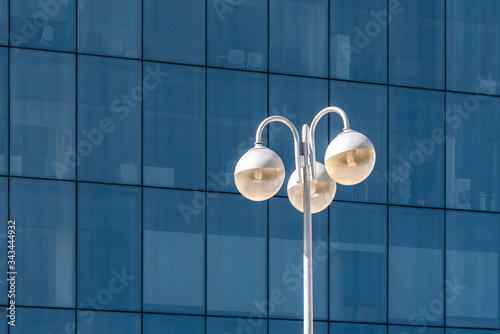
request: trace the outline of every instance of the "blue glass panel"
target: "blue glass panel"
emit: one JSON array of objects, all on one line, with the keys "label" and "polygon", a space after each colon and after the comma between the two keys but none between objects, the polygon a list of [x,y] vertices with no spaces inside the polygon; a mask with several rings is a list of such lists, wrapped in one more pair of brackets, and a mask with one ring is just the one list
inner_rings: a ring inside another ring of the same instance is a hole
[{"label": "blue glass panel", "polygon": [[79,52],[112,56],[135,58],[141,58],[142,40],[141,32],[142,24],[142,4],[140,0],[110,0],[106,1],[98,0],[78,0],[78,48]]},{"label": "blue glass panel", "polygon": [[386,322],[387,298],[387,255],[386,251],[387,243],[387,211],[385,206],[334,202],[330,207],[330,320],[376,322]]},{"label": "blue glass panel", "polygon": [[328,0],[304,1],[269,0],[270,14],[269,33],[270,43],[270,72],[324,77],[328,76]]},{"label": "blue glass panel", "polygon": [[254,318],[249,317],[241,318],[207,317],[207,334],[235,333],[267,334],[267,319],[263,319],[263,316],[258,316],[260,317]]},{"label": "blue glass panel", "polygon": [[70,182],[50,181],[12,178],[10,182],[10,216],[16,220],[16,265],[18,273],[29,272],[33,275],[18,275],[16,282],[17,289],[16,302],[24,306],[75,307],[75,194],[75,184]]},{"label": "blue glass panel", "polygon": [[8,170],[7,168],[8,142],[8,82],[8,48],[0,48],[0,174],[6,175]]},{"label": "blue glass panel", "polygon": [[[205,183],[205,70],[200,68],[183,66],[148,63],[144,64],[144,87],[148,92],[144,102],[144,184],[156,186],[197,189],[204,189]],[[162,73],[167,79],[157,81],[156,72]]]},{"label": "blue glass panel", "polygon": [[[330,0],[330,78],[382,83],[387,83],[387,30],[388,20],[387,0]],[[391,18],[401,12],[401,7],[399,3],[390,7]]]},{"label": "blue glass panel", "polygon": [[[299,334],[303,333],[303,321],[279,320],[269,320],[269,334]],[[328,322],[319,322],[317,321],[313,323],[313,329],[314,333],[319,334],[328,334]]]},{"label": "blue glass panel", "polygon": [[[303,319],[303,214],[295,209],[290,203],[288,198],[272,198],[269,204],[269,261],[270,265],[269,282],[269,301],[270,317]],[[313,299],[314,319],[328,320],[328,295],[324,292],[328,291],[328,212],[326,210],[313,216],[313,243],[312,247],[313,253],[313,284],[314,290]]]},{"label": "blue glass panel", "polygon": [[[8,218],[8,199],[8,179],[4,177],[0,177],[0,218],[7,226]],[[0,289],[3,293],[3,296],[0,295],[0,304],[7,305],[7,292],[8,288],[6,283],[7,269],[7,263],[8,259],[7,256],[3,256],[0,259],[0,272],[2,273],[0,277]],[[0,248],[6,250],[7,250],[7,233],[0,233]],[[4,231],[8,231],[6,226]],[[0,333],[2,333],[1,330],[0,328]],[[1,312],[0,316],[2,316]]]},{"label": "blue glass panel", "polygon": [[[389,330],[388,333],[391,334],[420,334],[424,333],[429,334],[444,334],[444,328],[435,328],[423,326],[389,326]],[[476,333],[474,330],[474,334]],[[467,333],[462,333],[465,334]]]},{"label": "blue glass panel", "polygon": [[16,308],[16,319],[15,326],[9,326],[9,333],[14,334],[50,333],[61,333],[74,334],[76,333],[75,310],[51,309]]},{"label": "blue glass panel", "polygon": [[216,0],[208,0],[208,34],[208,65],[214,66],[244,69],[260,71],[266,71],[268,67],[267,55],[268,45],[268,0],[232,0],[228,1]]},{"label": "blue glass panel", "polygon": [[8,45],[9,41],[9,10],[8,12],[9,6],[9,0],[0,0],[0,45]]},{"label": "blue glass panel", "polygon": [[[368,178],[358,185],[350,186],[337,185],[335,199],[362,202],[387,203],[387,88],[384,86],[345,82],[330,81],[330,105],[342,108],[349,118],[351,127],[365,135],[372,141],[376,151],[376,163],[374,169]],[[337,114],[330,113],[330,139],[334,138],[343,130],[343,122]],[[323,163],[325,150],[317,150],[317,160]]]},{"label": "blue glass panel", "polygon": [[267,206],[265,202],[252,202],[239,195],[221,194],[208,194],[207,221],[207,312],[212,315],[228,315],[262,317],[267,315],[267,218]]},{"label": "blue glass panel", "polygon": [[205,211],[200,211],[195,215],[192,202],[193,192],[143,188],[144,196],[143,205],[144,215],[143,280],[143,297],[143,311],[156,312],[188,313],[193,314],[205,312]]},{"label": "blue glass panel", "polygon": [[[141,101],[147,97],[147,90],[141,85],[141,63],[137,61],[87,56],[79,56],[78,63],[78,143],[77,147],[78,159],[78,180],[134,184],[141,184]],[[166,73],[160,73],[157,80],[162,80]]]},{"label": "blue glass panel", "polygon": [[389,188],[390,196],[389,200],[391,204],[397,204],[432,207],[444,207],[444,144],[445,140],[444,107],[444,93],[431,91],[391,87],[389,91]]},{"label": "blue glass panel", "polygon": [[389,207],[389,295],[388,299],[389,307],[389,322],[394,323],[427,326],[443,326],[444,312],[444,302],[442,294],[444,286],[444,211],[436,210],[394,207]]},{"label": "blue glass panel", "polygon": [[387,334],[387,326],[383,325],[354,324],[344,323],[330,323],[330,333],[339,334]]},{"label": "blue glass panel", "polygon": [[485,211],[500,211],[500,203],[498,198],[500,194],[500,152],[497,148],[500,141],[500,98],[485,96],[448,93],[446,101],[447,105],[446,116],[446,183],[447,201],[446,206],[450,208],[480,210]]},{"label": "blue glass panel", "polygon": [[499,328],[499,303],[500,299],[499,288],[500,218],[497,214],[448,211],[446,217],[446,325],[453,326],[483,328]]},{"label": "blue glass panel", "polygon": [[205,317],[189,316],[158,315],[152,314],[143,314],[143,334],[152,334],[175,333],[205,334]]},{"label": "blue glass panel", "polygon": [[141,333],[141,314],[137,313],[111,312],[99,312],[83,310],[79,310],[77,313],[78,329],[82,334],[86,333],[99,334],[107,334],[115,332],[126,334],[134,334]]},{"label": "blue glass panel", "polygon": [[[300,136],[302,129],[302,125],[306,124],[310,125],[314,117],[319,111],[328,106],[328,80],[293,77],[287,76],[271,75],[269,79],[269,105],[270,115],[280,115],[289,119],[296,126]],[[269,147],[279,155],[285,166],[286,174],[284,184],[277,195],[287,196],[287,183],[291,174],[295,171],[294,139],[292,134],[288,127],[281,123],[275,122],[269,125],[269,133],[270,143]],[[315,136],[317,152],[321,152],[316,160],[323,162],[322,154],[325,152],[328,144],[328,136],[327,132],[328,124],[327,117],[317,126]]]},{"label": "blue glass panel", "polygon": [[480,1],[470,0],[447,1],[447,89],[474,93],[499,94],[500,90],[500,48],[500,27],[498,23],[500,8],[500,2],[496,0],[484,0]]},{"label": "blue glass panel", "polygon": [[147,59],[179,63],[205,65],[205,1],[197,0],[182,0],[184,1],[172,0],[161,1],[155,0],[143,0],[144,20],[144,31],[143,35],[144,41],[144,58]]},{"label": "blue glass panel", "polygon": [[11,49],[10,78],[10,134],[11,138],[10,147],[10,175],[66,179],[75,179],[75,172],[73,162],[75,147],[75,123],[76,119],[75,104],[76,100],[75,77],[75,56],[68,54],[16,49]]},{"label": "blue glass panel", "polygon": [[[267,117],[267,76],[263,74],[223,70],[214,70],[208,69],[207,100],[207,115],[208,128],[207,138],[208,172],[207,186],[209,190],[237,191],[234,181],[234,169],[238,160],[249,149],[254,147],[255,135],[258,125]],[[266,143],[266,131],[262,137]]]},{"label": "blue glass panel", "polygon": [[[63,51],[75,51],[76,47],[76,1],[62,0],[28,0],[24,1],[10,1],[10,40],[11,46],[16,46]],[[0,0],[0,21],[1,19],[2,5]]]},{"label": "blue glass panel", "polygon": [[413,86],[427,88],[444,89],[445,66],[444,62],[445,48],[445,0],[425,0],[421,1],[405,0],[400,0],[400,10],[397,15],[393,15],[389,27],[389,83],[394,85]]},{"label": "blue glass panel", "polygon": [[489,330],[469,329],[450,328],[446,328],[445,331],[446,334],[499,334],[500,332],[500,331],[493,330]]},{"label": "blue glass panel", "polygon": [[136,311],[141,309],[141,188],[103,185],[82,183],[78,185],[78,238],[77,263],[78,267],[77,304],[78,308],[101,310],[119,310]]}]

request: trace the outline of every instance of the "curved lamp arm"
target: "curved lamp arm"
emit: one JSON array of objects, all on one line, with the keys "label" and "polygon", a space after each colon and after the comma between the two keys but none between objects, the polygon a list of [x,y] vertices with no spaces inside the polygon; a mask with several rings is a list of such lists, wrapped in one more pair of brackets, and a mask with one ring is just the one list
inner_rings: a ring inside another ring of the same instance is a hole
[{"label": "curved lamp arm", "polygon": [[[296,128],[291,121],[286,118],[282,116],[270,116],[262,121],[257,129],[256,136],[256,140],[255,145],[262,145],[262,140],[261,140],[263,129],[264,131],[265,126],[272,122],[279,122],[283,123],[289,127],[292,132],[294,139],[294,144],[295,162],[297,171],[300,171],[301,164],[300,163],[300,141],[299,134]],[[298,172],[298,178],[300,184],[302,181],[302,173]]]},{"label": "curved lamp arm", "polygon": [[325,115],[333,112],[339,114],[343,121],[344,126],[343,131],[350,130],[350,126],[348,118],[345,112],[341,109],[337,107],[327,107],[322,110],[316,115],[311,124],[309,135],[310,133],[311,156],[313,163],[311,163],[312,179],[315,179],[315,163],[316,159],[315,148],[315,130],[318,123],[321,118]]}]

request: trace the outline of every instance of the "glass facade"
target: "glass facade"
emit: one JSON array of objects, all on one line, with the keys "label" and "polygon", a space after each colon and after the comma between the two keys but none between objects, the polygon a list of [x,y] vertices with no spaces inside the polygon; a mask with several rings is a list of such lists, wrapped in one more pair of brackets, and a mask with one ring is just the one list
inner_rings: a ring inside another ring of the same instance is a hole
[{"label": "glass facade", "polygon": [[[378,155],[374,171],[361,185],[338,186],[335,199],[328,209],[313,216],[314,332],[320,334],[500,334],[500,0],[0,0],[0,216],[5,225],[0,237],[0,315],[0,333],[145,333],[255,334],[302,333],[302,216],[287,200],[286,182],[295,169],[292,136],[285,125],[274,123],[263,131],[262,141],[281,156],[286,169],[285,184],[273,199],[252,203],[239,194],[232,177],[238,158],[254,145],[257,125],[269,115],[287,116],[299,129],[327,105],[345,109],[353,129],[370,137]],[[16,327],[7,325],[8,289],[8,220],[16,220]],[[319,123],[316,132],[317,160],[321,162],[329,141],[343,129],[339,115],[331,114]]]}]

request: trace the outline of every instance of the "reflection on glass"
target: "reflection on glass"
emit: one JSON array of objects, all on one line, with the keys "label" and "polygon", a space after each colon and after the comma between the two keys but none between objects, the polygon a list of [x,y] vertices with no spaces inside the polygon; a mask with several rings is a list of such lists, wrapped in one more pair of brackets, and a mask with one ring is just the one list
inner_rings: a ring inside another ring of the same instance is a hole
[{"label": "reflection on glass", "polygon": [[334,202],[331,206],[330,215],[330,320],[373,322],[386,322],[387,298],[387,255],[386,251],[387,243],[387,211],[385,206]]},{"label": "reflection on glass", "polygon": [[67,324],[75,324],[75,310],[54,309],[38,308],[16,308],[16,318],[15,327],[10,327],[10,332],[18,334],[19,333],[23,334],[28,333],[57,333],[62,331],[66,328]]},{"label": "reflection on glass", "polygon": [[207,210],[207,312],[211,315],[222,315],[247,316],[251,312],[257,312],[257,316],[266,317],[267,313],[265,306],[256,309],[255,301],[267,301],[267,227],[266,210],[267,206],[265,202],[252,202],[239,195],[227,194],[220,194],[211,198]]},{"label": "reflection on glass", "polygon": [[496,212],[500,211],[499,193],[500,185],[500,151],[495,149],[500,141],[499,125],[500,121],[500,98],[475,95],[458,94],[448,93],[446,100],[447,105],[446,116],[446,164],[446,183],[447,201],[446,205],[448,208],[467,209]]},{"label": "reflection on glass", "polygon": [[[148,92],[146,88],[141,85],[141,65],[140,61],[87,56],[79,56],[78,97],[78,143],[77,147],[78,159],[78,180],[134,184],[141,184],[141,102]],[[164,80],[160,77],[154,80]]]},{"label": "reflection on glass", "polygon": [[[207,154],[210,158],[207,167],[208,173],[207,186],[209,190],[238,192],[234,183],[234,169],[238,160],[249,149],[254,147],[256,129],[260,123],[267,115],[267,79],[265,74],[235,71],[208,69],[207,98],[207,121],[208,125],[207,134]],[[267,126],[262,137],[267,137]]]},{"label": "reflection on glass", "polygon": [[17,49],[11,49],[10,76],[10,137],[10,175],[65,179],[74,179],[76,163],[75,144],[75,124],[76,120],[75,103],[75,56],[69,54]]},{"label": "reflection on glass", "polygon": [[244,0],[230,1],[208,0],[208,42],[208,64],[212,66],[245,69],[259,71],[267,71],[267,46],[268,28],[267,24],[268,18],[268,0],[262,0],[242,1]]},{"label": "reflection on glass", "polygon": [[[270,200],[269,211],[269,263],[272,264],[269,269],[269,289],[270,299],[274,305],[274,311],[270,317],[301,319],[303,315],[303,286],[302,282],[303,272],[303,215],[292,206],[287,198],[274,198]],[[325,292],[328,288],[328,227],[327,223],[328,215],[326,210],[313,216],[314,223],[313,234],[313,280],[314,292],[313,299],[314,319],[328,320],[328,297]]]},{"label": "reflection on glass", "polygon": [[267,319],[258,316],[257,318],[235,318],[213,317],[207,317],[207,334],[234,333],[238,333],[267,334]]},{"label": "reflection on glass", "polygon": [[[303,333],[303,321],[279,320],[269,320],[269,334],[299,334]],[[313,323],[313,329],[314,333],[319,334],[328,334],[328,324],[325,322],[317,322],[317,321]]]},{"label": "reflection on glass", "polygon": [[144,0],[144,58],[148,59],[178,63],[192,64],[201,65],[205,65],[205,5],[204,1],[194,0],[166,0],[162,1],[152,0]]},{"label": "reflection on glass", "polygon": [[453,326],[483,328],[499,328],[499,269],[500,235],[500,218],[497,214],[448,211],[446,217],[446,300],[454,301],[446,304],[446,325]]},{"label": "reflection on glass", "polygon": [[483,0],[479,2],[471,0],[446,1],[447,21],[446,39],[447,51],[447,89],[472,93],[499,94],[500,90],[500,37],[499,15],[500,11],[500,2],[496,0]]},{"label": "reflection on glass", "polygon": [[328,76],[328,4],[328,0],[304,1],[269,0],[270,14],[269,33],[270,43],[270,72],[324,77]]},{"label": "reflection on glass", "polygon": [[106,334],[117,332],[125,334],[134,334],[141,333],[141,313],[109,312],[91,312],[77,311],[77,317],[78,329],[81,333]]},{"label": "reflection on glass", "polygon": [[[424,332],[428,334],[444,334],[446,329],[442,328],[437,328],[427,327],[427,325],[422,325],[424,326],[389,326],[389,329],[388,334],[420,334]],[[475,329],[474,332],[469,334],[474,334],[478,333]],[[446,333],[447,334],[453,334],[451,333],[450,331],[449,333],[447,328]],[[452,333],[455,334],[460,334],[458,333]],[[463,334],[468,334],[466,333],[460,333]]]},{"label": "reflection on glass", "polygon": [[[330,9],[330,78],[382,83],[387,83],[387,29],[388,21],[387,0],[331,0]],[[391,6],[390,15],[393,16],[402,11],[399,2],[397,6]]]},{"label": "reflection on glass", "polygon": [[[290,76],[270,75],[269,80],[269,114],[283,116],[289,119],[297,128],[300,133],[302,124],[311,124],[313,119],[319,111],[328,106],[328,80],[294,77]],[[279,155],[285,166],[286,173],[284,186],[279,190],[278,195],[287,196],[287,188],[286,186],[290,176],[295,171],[294,139],[292,133],[286,125],[278,122],[274,122],[269,125],[269,147]],[[328,144],[328,136],[327,132],[328,122],[326,116],[318,125],[316,129],[315,136],[317,155],[317,161],[323,162],[323,156]]]},{"label": "reflection on glass", "polygon": [[[78,211],[77,270],[78,274],[77,291],[77,305],[81,308],[97,308],[92,304],[97,303],[99,309],[110,310],[141,311],[141,189],[136,187],[103,185],[86,183],[78,183]],[[88,296],[95,297],[94,302]]]},{"label": "reflection on glass", "polygon": [[400,13],[393,16],[389,26],[389,84],[427,88],[444,89],[444,84],[445,24],[444,16],[445,12],[445,0],[426,0],[420,1],[402,0]]},{"label": "reflection on glass", "polygon": [[8,48],[0,48],[0,174],[7,175],[8,169],[7,170],[8,152],[8,83]]},{"label": "reflection on glass", "polygon": [[143,334],[153,334],[176,333],[205,334],[205,318],[198,316],[178,316],[170,315],[148,314],[143,314]]},{"label": "reflection on glass", "polygon": [[[444,312],[443,300],[439,299],[443,290],[444,270],[443,264],[444,232],[444,211],[436,210],[394,207],[389,207],[389,321],[393,323],[428,326],[443,326]],[[421,312],[423,308],[430,309],[430,316]]]},{"label": "reflection on glass", "polygon": [[205,181],[205,70],[195,67],[148,63],[144,63],[144,74],[157,69],[166,76],[164,81],[156,82],[151,76],[144,85],[148,92],[147,97],[144,101],[144,185],[196,189],[204,189]]},{"label": "reflection on glass", "polygon": [[61,307],[75,307],[75,183],[67,182],[12,178],[10,182],[10,215],[16,219],[16,265],[19,272],[33,272],[37,275],[19,275],[15,281],[19,291],[16,295],[16,302],[22,305],[30,306]]},{"label": "reflection on glass", "polygon": [[142,40],[141,31],[142,17],[141,19],[142,8],[141,0],[78,0],[78,51],[84,53],[131,58],[141,58]]},{"label": "reflection on glass", "polygon": [[[76,47],[76,13],[75,9],[76,1],[61,0],[43,1],[30,0],[26,1],[10,1],[10,42],[11,46],[15,46],[64,51],[75,51]],[[2,11],[7,10],[6,5],[7,1],[0,1],[0,42],[2,39]]]},{"label": "reflection on glass", "polygon": [[205,312],[205,216],[204,211],[194,212],[193,203],[194,193],[185,191],[144,188],[144,213],[143,250],[144,272],[143,295],[144,311],[200,314]]},{"label": "reflection on glass", "polygon": [[444,144],[445,140],[444,121],[444,93],[431,91],[391,87],[389,91],[389,171],[388,180],[390,196],[390,203],[416,206],[443,207],[444,203],[443,187],[444,183]]},{"label": "reflection on glass", "polygon": [[[376,152],[376,163],[369,177],[357,185],[347,186],[338,185],[335,199],[351,201],[381,203],[387,203],[387,134],[387,88],[383,86],[348,82],[330,81],[330,104],[342,108],[347,114],[352,128],[368,137],[373,144]],[[342,119],[336,114],[331,113],[330,118],[330,139],[335,138],[343,129]],[[317,160],[322,162],[324,158],[324,151],[317,150]]]},{"label": "reflection on glass", "polygon": [[8,13],[9,0],[0,0],[0,45],[8,45],[9,41],[9,11]]},{"label": "reflection on glass", "polygon": [[383,325],[363,324],[336,323],[335,323],[330,323],[330,333],[341,334],[387,334],[387,326]]}]

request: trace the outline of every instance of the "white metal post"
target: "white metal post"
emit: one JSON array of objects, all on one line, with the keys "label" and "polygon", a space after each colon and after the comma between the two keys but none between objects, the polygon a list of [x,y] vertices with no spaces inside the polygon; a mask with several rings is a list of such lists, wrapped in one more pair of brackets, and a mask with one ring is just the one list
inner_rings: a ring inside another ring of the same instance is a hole
[{"label": "white metal post", "polygon": [[310,161],[309,129],[307,125],[304,124],[302,134],[302,150],[304,162],[303,173],[303,185],[304,189],[303,196],[303,214],[303,270],[303,297],[304,319],[304,334],[313,334],[313,293],[312,270],[312,225],[311,202],[311,193],[310,184],[311,178],[310,171],[310,164],[315,162]]}]

